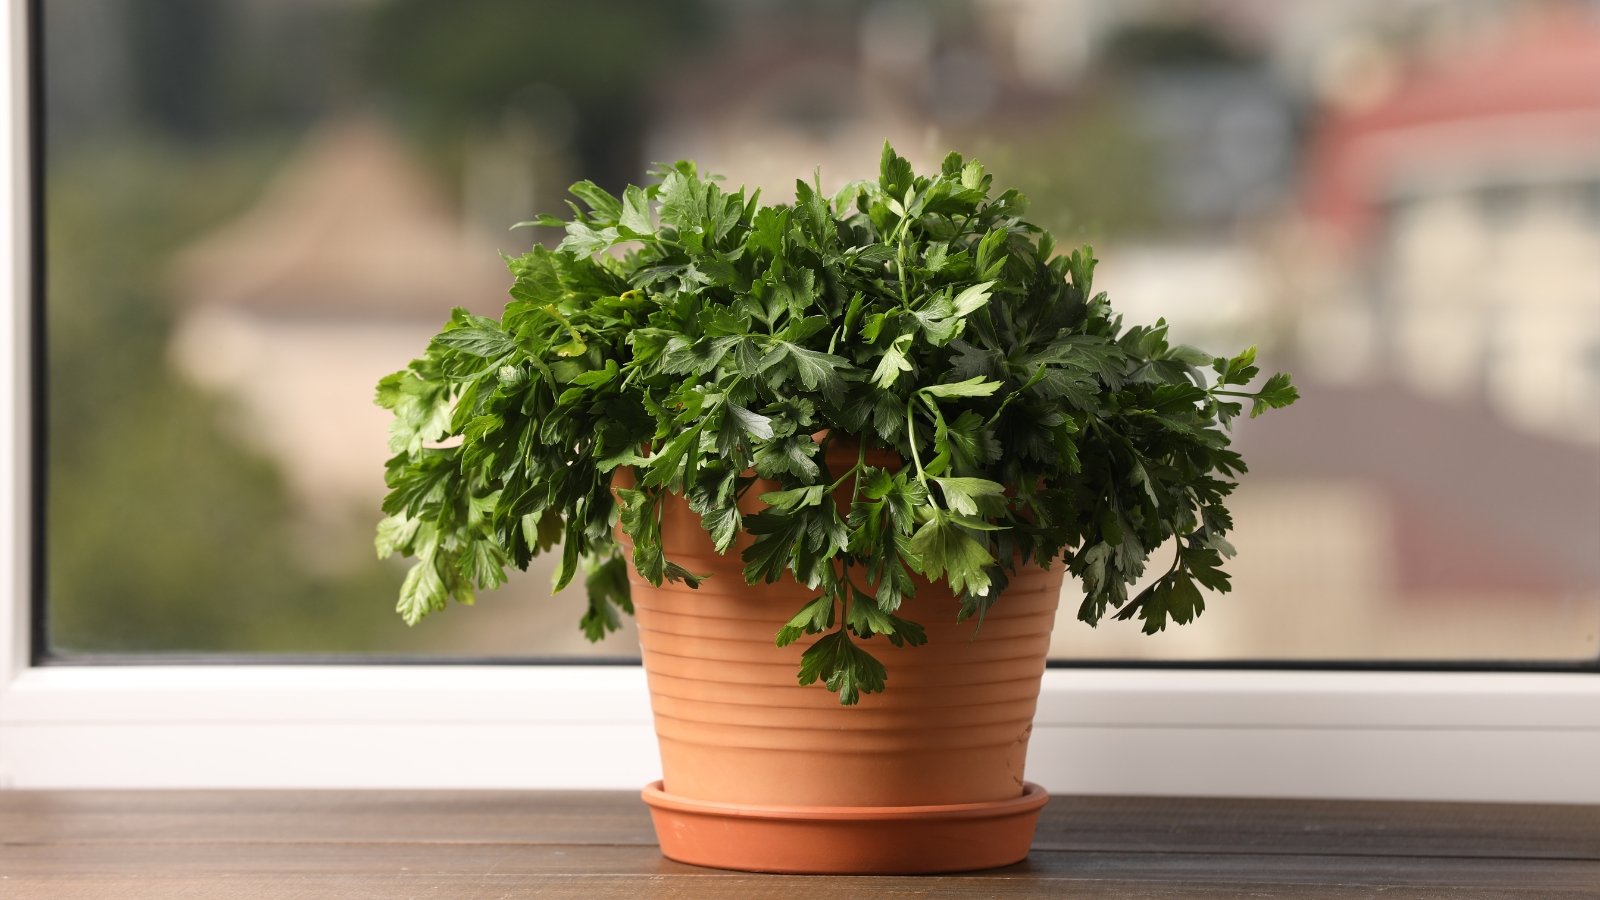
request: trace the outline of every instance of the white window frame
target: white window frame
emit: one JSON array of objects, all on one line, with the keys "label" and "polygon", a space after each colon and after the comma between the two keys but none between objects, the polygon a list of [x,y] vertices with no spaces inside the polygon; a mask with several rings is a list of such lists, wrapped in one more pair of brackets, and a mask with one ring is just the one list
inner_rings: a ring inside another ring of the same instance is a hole
[{"label": "white window frame", "polygon": [[[26,3],[14,1],[0,23],[0,47],[7,50],[0,89],[0,173],[0,273],[6,315],[0,318],[0,725],[0,786],[82,788],[637,788],[659,773],[643,673],[636,667],[556,666],[291,666],[287,665],[33,666],[29,654],[30,531],[29,389],[29,245],[26,72]],[[1029,776],[1055,792],[1526,801],[1600,803],[1600,674],[1184,670],[1186,669],[1053,669],[1046,673],[1029,759]]]}]

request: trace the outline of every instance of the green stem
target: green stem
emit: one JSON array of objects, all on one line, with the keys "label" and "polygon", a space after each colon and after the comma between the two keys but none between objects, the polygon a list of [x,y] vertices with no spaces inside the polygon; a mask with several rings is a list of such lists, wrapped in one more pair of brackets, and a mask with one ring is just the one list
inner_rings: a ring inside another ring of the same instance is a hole
[{"label": "green stem", "polygon": [[908,248],[907,241],[911,219],[909,204],[902,209],[904,214],[897,226],[893,238],[897,245],[896,257],[900,299],[902,308],[906,309],[910,308],[908,285],[909,280],[906,269],[906,252]]},{"label": "green stem", "polygon": [[908,280],[906,271],[905,256],[906,244],[901,237],[897,251],[897,273],[899,277],[899,290],[901,306],[904,310],[910,308],[907,284]]},{"label": "green stem", "polygon": [[[974,210],[966,215],[955,233],[963,236],[968,235],[968,227],[980,210],[980,208],[974,208]],[[969,240],[969,243],[975,246],[978,240]]]},{"label": "green stem", "polygon": [[1172,563],[1167,572],[1161,577],[1164,579],[1179,571],[1182,559],[1183,538],[1174,531],[1173,536],[1175,543],[1176,552]]},{"label": "green stem", "polygon": [[917,447],[917,442],[914,427],[915,394],[908,398],[906,416],[907,438],[911,451],[919,482],[926,488],[927,481]]},{"label": "green stem", "polygon": [[859,493],[859,473],[864,466],[865,448],[864,442],[859,442],[859,449],[857,462],[830,485],[828,490],[830,494],[841,486],[845,479],[854,475],[856,479],[853,488],[851,503],[852,507]]},{"label": "green stem", "polygon": [[854,467],[842,474],[839,478],[829,485],[828,492],[831,493],[839,488],[846,479],[856,472],[856,468]]}]

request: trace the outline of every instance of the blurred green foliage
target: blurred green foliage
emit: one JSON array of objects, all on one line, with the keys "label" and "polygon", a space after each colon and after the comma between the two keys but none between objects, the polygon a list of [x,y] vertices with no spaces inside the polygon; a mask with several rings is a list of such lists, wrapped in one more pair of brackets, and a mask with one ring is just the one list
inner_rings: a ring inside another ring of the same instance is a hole
[{"label": "blurred green foliage", "polygon": [[49,457],[47,547],[48,624],[52,651],[332,651],[396,646],[405,629],[381,613],[399,584],[399,574],[364,556],[360,567],[344,575],[316,575],[296,555],[291,509],[275,467],[225,433],[218,404],[172,375],[165,359],[173,304],[162,282],[171,251],[248,204],[282,154],[276,146],[197,154],[176,146],[121,141],[74,157],[52,158],[47,188]]},{"label": "blurred green foliage", "polygon": [[392,98],[391,107],[427,141],[459,140],[463,129],[499,129],[517,115],[555,112],[517,108],[532,97],[559,103],[572,119],[571,149],[583,163],[584,177],[616,189],[639,177],[644,139],[651,120],[649,102],[657,73],[690,60],[714,41],[719,18],[708,15],[702,1],[573,3],[562,0],[476,0],[470,3],[440,3],[435,0],[394,0],[377,7],[367,27],[363,68],[376,94]]},{"label": "blurred green foliage", "polygon": [[1107,240],[1158,233],[1170,226],[1170,217],[1162,202],[1162,184],[1154,144],[1132,123],[1124,99],[1110,91],[1083,98],[1076,107],[1003,133],[1003,137],[990,137],[990,130],[958,136],[955,143],[986,164],[1003,182],[1022,191],[1029,199],[1029,218],[1058,236],[1064,245],[1103,243]]},{"label": "blurred green foliage", "polygon": [[1100,53],[1100,64],[1117,69],[1236,67],[1249,65],[1257,61],[1255,54],[1242,49],[1222,30],[1203,19],[1179,21],[1133,21],[1114,29]]}]

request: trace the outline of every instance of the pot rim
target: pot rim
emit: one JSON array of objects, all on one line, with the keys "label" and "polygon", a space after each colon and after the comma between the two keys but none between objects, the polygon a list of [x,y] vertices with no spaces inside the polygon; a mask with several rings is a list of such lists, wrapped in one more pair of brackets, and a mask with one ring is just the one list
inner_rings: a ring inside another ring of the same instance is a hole
[{"label": "pot rim", "polygon": [[1044,788],[1033,782],[1022,782],[1023,793],[1019,797],[1003,800],[939,805],[901,806],[776,806],[695,800],[666,792],[660,779],[643,788],[642,799],[650,807],[694,814],[735,818],[840,821],[884,821],[914,819],[982,819],[1020,815],[1042,808],[1050,797]]}]

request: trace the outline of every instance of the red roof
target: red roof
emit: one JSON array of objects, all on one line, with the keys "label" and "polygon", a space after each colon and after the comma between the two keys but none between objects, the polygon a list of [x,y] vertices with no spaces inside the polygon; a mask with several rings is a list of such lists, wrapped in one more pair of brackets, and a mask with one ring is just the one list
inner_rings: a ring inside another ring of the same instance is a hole
[{"label": "red roof", "polygon": [[1480,46],[1411,73],[1394,92],[1374,106],[1356,112],[1331,115],[1317,127],[1309,155],[1305,195],[1310,214],[1357,243],[1371,225],[1374,209],[1397,174],[1464,159],[1487,159],[1497,162],[1568,152],[1600,150],[1600,20],[1568,14],[1540,20]]}]

